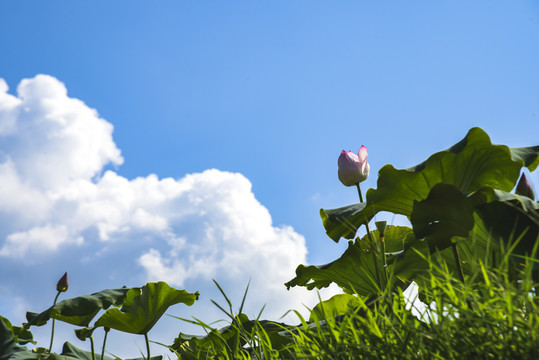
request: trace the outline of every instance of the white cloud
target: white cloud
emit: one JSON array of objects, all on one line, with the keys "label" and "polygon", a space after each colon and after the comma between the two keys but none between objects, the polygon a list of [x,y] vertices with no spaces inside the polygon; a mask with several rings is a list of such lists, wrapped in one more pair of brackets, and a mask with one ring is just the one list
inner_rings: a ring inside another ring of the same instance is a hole
[{"label": "white cloud", "polygon": [[67,96],[67,90],[63,84],[51,76],[39,75],[34,78],[22,80],[17,89],[18,97],[6,93],[7,87],[4,80],[0,85],[0,100],[1,132],[3,145],[1,151],[14,163],[18,173],[26,182],[39,189],[46,190],[57,189],[76,179],[90,179],[99,173],[105,165],[109,163],[120,165],[123,159],[112,138],[113,125],[100,118],[95,110],[88,107],[81,101]]},{"label": "white cloud", "polygon": [[12,133],[15,129],[15,126],[17,114],[17,108],[21,101],[21,100],[15,97],[11,96],[7,94],[8,86],[4,79],[0,79],[0,119],[3,119],[0,122],[0,135]]},{"label": "white cloud", "polygon": [[13,233],[7,236],[4,246],[0,250],[0,256],[9,256],[21,258],[29,253],[33,255],[43,252],[53,251],[57,250],[60,245],[68,243],[82,244],[83,240],[81,236],[69,237],[67,226],[61,225],[45,225],[47,226],[33,228],[27,231]]},{"label": "white cloud", "polygon": [[249,179],[240,174],[211,169],[177,179],[167,178],[161,179],[156,175],[128,179],[111,170],[104,171],[106,164],[119,165],[124,161],[112,137],[113,126],[81,101],[68,96],[65,85],[51,76],[39,75],[34,78],[22,80],[15,95],[9,94],[5,81],[0,79],[0,226],[0,266],[10,267],[9,263],[40,264],[42,269],[59,266],[54,254],[60,254],[62,261],[74,262],[80,267],[87,266],[91,273],[87,291],[97,291],[111,279],[128,283],[163,280],[178,287],[190,286],[189,291],[202,289],[215,293],[211,279],[216,278],[229,292],[241,294],[247,282],[251,278],[250,298],[258,309],[266,302],[271,302],[270,316],[277,316],[292,307],[298,308],[312,294],[287,292],[283,284],[292,278],[297,265],[306,262],[307,249],[304,238],[290,226],[274,227],[269,211],[255,199]]}]

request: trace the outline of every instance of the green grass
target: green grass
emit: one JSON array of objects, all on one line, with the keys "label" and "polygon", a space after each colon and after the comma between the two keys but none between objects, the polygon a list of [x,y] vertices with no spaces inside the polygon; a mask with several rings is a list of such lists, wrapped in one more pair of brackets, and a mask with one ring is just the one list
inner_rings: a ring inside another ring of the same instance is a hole
[{"label": "green grass", "polygon": [[186,341],[176,349],[179,359],[459,359],[539,359],[539,313],[533,264],[529,262],[517,271],[508,271],[508,260],[495,268],[487,267],[479,261],[473,274],[467,277],[465,284],[443,266],[438,266],[431,262],[431,270],[427,275],[430,282],[429,294],[421,294],[431,302],[422,309],[422,320],[415,315],[401,292],[385,293],[367,306],[367,299],[361,299],[359,307],[352,308],[345,314],[332,318],[324,314],[310,323],[296,311],[300,324],[295,327],[277,323],[248,320],[245,315],[231,315],[231,309],[226,311],[231,321],[229,327],[219,330],[212,330],[205,324],[199,324],[208,330],[209,335],[202,341]]}]

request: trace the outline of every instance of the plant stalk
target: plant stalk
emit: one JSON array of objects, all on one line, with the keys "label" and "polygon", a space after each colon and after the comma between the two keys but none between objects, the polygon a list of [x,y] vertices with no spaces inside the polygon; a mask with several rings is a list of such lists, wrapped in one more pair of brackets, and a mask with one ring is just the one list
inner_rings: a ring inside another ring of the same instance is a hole
[{"label": "plant stalk", "polygon": [[[49,353],[53,352],[52,351],[53,342],[54,338],[55,326],[55,320],[53,317],[52,326],[51,339],[49,349]],[[54,300],[53,306],[56,305],[58,299],[61,292],[62,291],[58,291],[58,292]]]},{"label": "plant stalk", "polygon": [[453,252],[459,275],[460,278],[463,283],[465,283],[465,281],[464,276],[458,251],[456,243],[453,243],[452,246]]},{"label": "plant stalk", "polygon": [[383,272],[386,284],[388,284],[388,277],[386,263],[386,257],[385,238],[385,234],[380,234],[380,239],[382,246],[382,252],[381,256],[383,264]]},{"label": "plant stalk", "polygon": [[[377,282],[380,289],[381,290],[382,290],[382,286],[379,271],[378,264],[375,251],[376,245],[376,244],[372,238],[369,227],[368,222],[366,220],[365,224],[368,237],[371,243],[371,250],[373,257]],[[359,183],[355,183],[358,191],[360,202],[363,203],[363,198],[360,187]]]},{"label": "plant stalk", "polygon": [[106,327],[104,327],[105,334],[104,337],[103,343],[101,356],[101,360],[105,359],[104,358],[105,348],[108,332],[110,331],[110,328]]},{"label": "plant stalk", "polygon": [[92,360],[96,360],[95,354],[95,350],[94,341],[92,336],[89,337],[91,345]]},{"label": "plant stalk", "polygon": [[150,347],[149,340],[147,334],[148,333],[144,333],[145,340],[146,344],[147,352],[147,359],[150,360]]}]

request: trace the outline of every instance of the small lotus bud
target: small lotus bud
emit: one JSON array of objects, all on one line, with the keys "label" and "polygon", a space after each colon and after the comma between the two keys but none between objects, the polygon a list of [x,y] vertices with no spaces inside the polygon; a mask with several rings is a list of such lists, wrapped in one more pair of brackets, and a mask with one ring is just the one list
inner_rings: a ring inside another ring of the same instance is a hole
[{"label": "small lotus bud", "polygon": [[60,279],[57,284],[56,288],[58,292],[63,292],[67,291],[69,284],[67,272],[60,278]]},{"label": "small lotus bud", "polygon": [[340,181],[346,186],[352,186],[366,180],[369,174],[370,167],[367,161],[368,152],[366,146],[361,146],[358,155],[350,151],[342,151],[338,159],[338,176]]},{"label": "small lotus bud", "polygon": [[535,196],[530,184],[524,173],[523,173],[517,185],[515,193],[519,195],[525,196],[533,200],[534,200]]}]

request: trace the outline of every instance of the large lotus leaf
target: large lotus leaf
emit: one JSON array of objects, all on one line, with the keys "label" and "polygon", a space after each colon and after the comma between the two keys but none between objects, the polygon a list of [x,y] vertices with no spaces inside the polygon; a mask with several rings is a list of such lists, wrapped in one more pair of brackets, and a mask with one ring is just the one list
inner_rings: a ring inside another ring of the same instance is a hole
[{"label": "large lotus leaf", "polygon": [[362,301],[358,297],[354,295],[348,294],[337,294],[327,300],[319,302],[311,311],[309,319],[310,322],[315,321],[332,318],[336,318],[337,316],[347,314],[352,310],[356,309],[361,306]]},{"label": "large lotus leaf", "polygon": [[[377,284],[377,277],[369,240],[366,235],[361,241],[350,241],[347,249],[340,258],[328,264],[316,266],[314,265],[307,266],[303,265],[299,265],[296,270],[296,277],[285,284],[288,288],[295,286],[304,286],[310,290],[316,288],[320,289],[334,283],[349,293],[356,293],[363,296],[368,296],[379,292]],[[413,235],[412,229],[407,227],[395,226],[387,226],[385,234],[386,252],[395,252],[403,250],[404,244],[406,238]],[[374,229],[371,233],[376,244],[379,240],[378,231]],[[383,268],[380,259],[377,258],[378,267],[379,271]]]},{"label": "large lotus leaf", "polygon": [[218,330],[212,330],[206,335],[192,335],[180,333],[178,337],[175,339],[173,344],[169,346],[170,350],[176,352],[179,356],[180,359],[187,359],[187,360],[203,358],[211,358],[211,353],[224,353],[227,349],[227,339],[221,337]]},{"label": "large lotus leaf", "polygon": [[[430,288],[431,264],[440,268],[445,267],[453,276],[458,276],[458,270],[454,255],[451,248],[445,248],[444,250],[431,252],[427,240],[419,240],[413,237],[409,237],[405,245],[403,256],[395,257],[391,265],[395,274],[402,280],[406,282],[415,281],[419,287],[420,296],[423,301],[427,301],[425,297]],[[495,266],[499,262],[503,255],[498,242],[494,240],[492,231],[488,229],[480,215],[476,211],[473,215],[474,225],[467,238],[456,236],[452,237],[451,241],[456,243],[458,249],[461,262],[461,267],[465,276],[478,273],[480,260],[484,265]],[[482,281],[478,277],[475,281]],[[472,280],[467,277],[467,281]]]},{"label": "large lotus leaf", "polygon": [[175,304],[182,303],[190,306],[198,299],[199,293],[189,293],[185,290],[174,289],[164,282],[158,282],[156,283],[148,283],[141,288],[135,288],[128,291],[123,305],[121,309],[113,308],[108,310],[99,318],[95,324],[96,327],[103,326],[125,332],[137,334],[147,334],[169,307]]},{"label": "large lotus leaf", "polygon": [[35,344],[35,341],[33,339],[33,334],[27,329],[23,327],[13,326],[10,321],[6,318],[0,315],[0,322],[3,322],[5,326],[11,330],[11,335],[13,340],[17,343],[21,345],[28,344],[26,343],[31,343]]},{"label": "large lotus leaf", "polygon": [[[369,219],[377,212],[375,206],[372,206],[366,209],[367,203],[360,203],[333,209],[320,209],[320,217],[322,218],[322,222],[328,236],[336,242],[342,237],[349,239],[353,239],[360,226],[364,224],[359,222],[356,220],[357,216],[366,217]],[[371,212],[370,216],[367,215],[367,211]]]},{"label": "large lotus leaf", "polygon": [[[391,258],[389,262],[389,267],[395,276],[405,283],[408,284],[414,281],[419,284],[419,278],[426,274],[427,281],[430,275],[428,275],[430,268],[428,258],[436,264],[440,265],[440,262],[445,262],[450,271],[456,271],[457,269],[454,259],[453,253],[451,249],[446,248],[442,250],[431,249],[427,240],[422,238],[418,239],[414,236],[408,236],[405,241],[403,255]],[[468,247],[472,245],[464,241],[458,236],[453,236],[450,241],[458,243],[458,248],[466,247],[466,254],[470,253]],[[470,238],[475,236],[476,227],[477,223],[474,222],[474,226],[469,233]],[[465,258],[465,262],[468,262],[469,258]],[[468,267],[464,273],[468,273]],[[479,218],[476,214],[472,216]],[[432,255],[433,251],[437,254]]]},{"label": "large lotus leaf", "polygon": [[531,171],[535,170],[539,164],[539,145],[531,147],[513,148],[511,149],[511,153],[513,160],[518,161],[523,161],[525,166]]},{"label": "large lotus leaf", "polygon": [[[13,341],[6,341],[9,339],[0,338],[0,360],[39,360],[43,359],[39,354],[33,353],[25,347],[16,345]],[[1,331],[0,334],[1,337]]]},{"label": "large lotus leaf", "polygon": [[474,223],[473,215],[474,209],[473,205],[465,195],[453,185],[439,183],[434,186],[425,200],[421,201],[414,201],[413,210],[410,217],[416,238],[427,238],[431,252],[436,249],[442,250],[452,245],[451,238],[455,236],[468,237],[470,231],[473,229]]},{"label": "large lotus leaf", "polygon": [[[496,244],[503,240],[507,244],[510,239],[515,239],[524,234],[515,250],[519,254],[530,253],[537,238],[539,226],[539,204],[526,197],[487,187],[483,187],[467,197],[452,185],[442,184],[437,184],[432,190],[426,200],[414,203],[414,209],[411,216],[411,220],[417,238],[427,237],[431,252],[437,249],[441,250],[451,245],[455,236],[475,240],[475,246],[488,247],[492,250],[498,251],[500,247]],[[477,210],[482,222],[475,226],[476,218],[474,214]],[[476,227],[476,230],[471,238],[470,231]],[[483,229],[480,236],[476,235],[479,229]],[[493,239],[498,240],[493,243]]]},{"label": "large lotus leaf", "polygon": [[9,325],[9,321],[0,320],[0,360],[77,360],[77,358],[62,356],[54,353],[50,354],[42,354],[30,351],[27,347],[17,345],[13,337],[12,329]]},{"label": "large lotus leaf", "polygon": [[74,330],[75,334],[79,340],[84,341],[92,336],[95,329],[96,331],[97,327],[93,326],[91,327],[87,327],[76,329]]},{"label": "large lotus leaf", "polygon": [[283,331],[291,326],[282,323],[266,320],[250,320],[247,318],[245,318],[241,325],[246,332],[251,334],[264,332],[269,340],[271,341],[272,349],[279,350],[293,342],[291,338],[282,334]]},{"label": "large lotus leaf", "polygon": [[249,322],[248,316],[242,313],[236,316],[234,320],[235,323],[219,329],[213,329],[206,335],[189,335],[181,333],[179,335],[175,340],[173,345],[169,346],[171,350],[179,352],[181,358],[195,353],[209,355],[207,351],[211,349],[218,352],[225,352],[234,349],[234,343],[237,339],[239,341],[238,346],[243,347],[246,343],[244,338],[239,336],[241,331],[240,328],[248,324]]},{"label": "large lotus leaf", "polygon": [[38,359],[37,354],[32,354],[26,347],[17,345],[14,336],[12,329],[11,323],[6,319],[2,317],[0,320],[0,360],[14,359],[19,360],[34,359]]},{"label": "large lotus leaf", "polygon": [[[90,351],[86,351],[78,348],[69,342],[65,342],[62,350],[61,355],[82,360],[93,360],[92,354]],[[100,354],[95,354],[95,360],[113,360],[116,359],[106,356],[102,358]]]},{"label": "large lotus leaf", "polygon": [[102,309],[108,309],[111,305],[120,306],[123,302],[126,295],[129,289],[125,288],[109,289],[92,294],[64,300],[60,302],[41,313],[27,312],[26,316],[28,321],[27,326],[35,325],[40,326],[45,325],[50,318],[57,319],[78,326],[88,326],[90,322],[97,314]]},{"label": "large lotus leaf", "polygon": [[482,204],[494,202],[498,201],[506,203],[519,208],[523,211],[535,217],[539,211],[539,203],[532,200],[526,196],[519,195],[487,187],[483,187],[474,193],[469,195],[470,198],[475,207],[477,207]]},{"label": "large lotus leaf", "polygon": [[[65,342],[62,351],[61,355],[66,356],[70,359],[75,358],[73,359],[86,360],[92,360],[94,359],[91,352],[80,349],[68,342]],[[100,354],[95,354],[95,360],[115,360],[120,358],[113,358],[106,356],[102,358]],[[162,360],[164,356],[158,355],[160,356],[152,356],[150,360]],[[127,360],[142,360],[146,358],[140,357],[142,358],[130,359]]]},{"label": "large lotus leaf", "polygon": [[412,213],[414,201],[421,201],[426,199],[433,186],[439,183],[451,184],[464,193],[471,193],[485,186],[509,192],[515,186],[522,166],[526,166],[531,170],[535,169],[539,163],[539,146],[532,147],[511,149],[502,145],[492,145],[487,134],[481,128],[472,128],[464,139],[447,150],[435,153],[424,162],[412,168],[399,170],[390,165],[386,165],[379,171],[377,185],[377,189],[369,189],[366,196],[367,200],[366,206],[351,206],[330,210],[321,210],[322,219],[329,237],[336,241],[343,237],[351,239],[356,235],[353,229],[357,229],[381,210],[404,215],[409,217]]},{"label": "large lotus leaf", "polygon": [[[180,333],[169,348],[179,354],[181,359],[189,359],[210,358],[213,354],[232,353],[235,348],[234,341],[239,340],[239,346],[243,348],[246,343],[245,338],[240,334],[243,332],[249,334],[258,334],[265,333],[265,337],[271,341],[271,349],[278,350],[293,342],[291,337],[279,333],[290,327],[286,324],[263,320],[251,320],[243,313],[235,317],[235,323],[219,329],[213,329],[206,335],[189,335]],[[254,336],[248,335],[252,338]]]},{"label": "large lotus leaf", "polygon": [[482,202],[475,206],[483,222],[491,237],[499,243],[503,242],[506,247],[518,239],[518,243],[514,249],[514,254],[526,256],[530,256],[533,248],[537,240],[539,240],[539,203],[533,201],[527,197],[508,193],[502,191],[485,188],[471,196],[477,201],[478,198],[496,199],[494,201]]},{"label": "large lotus leaf", "polygon": [[328,264],[316,266],[317,265],[299,265],[296,269],[296,277],[284,284],[288,288],[296,286],[304,286],[308,289],[321,288],[327,287],[331,284],[334,283],[348,292],[356,292],[361,295],[367,296],[379,292],[376,282],[376,276],[372,256],[361,242],[356,242],[350,241],[347,249],[340,258]]}]

